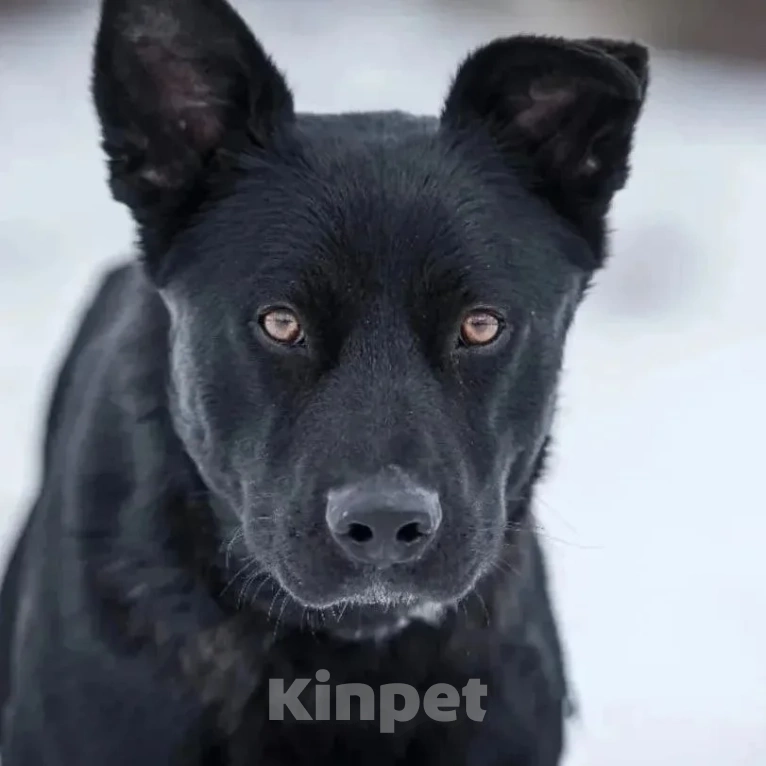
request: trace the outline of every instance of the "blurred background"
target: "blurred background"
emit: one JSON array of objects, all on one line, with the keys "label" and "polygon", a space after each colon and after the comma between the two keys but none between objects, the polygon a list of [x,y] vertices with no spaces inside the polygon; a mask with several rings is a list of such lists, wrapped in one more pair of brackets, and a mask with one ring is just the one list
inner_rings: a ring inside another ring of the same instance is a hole
[{"label": "blurred background", "polygon": [[[438,0],[234,0],[289,77],[300,109],[324,111],[396,108],[436,113],[458,60],[472,47],[493,37],[523,32],[636,37],[652,45],[654,58],[649,102],[637,138],[632,181],[614,205],[613,257],[581,313],[570,341],[553,464],[540,495],[539,507],[581,715],[573,728],[567,766],[762,766],[766,761],[766,474],[766,255],[762,241],[766,211],[766,3],[759,0]],[[88,91],[90,47],[96,24],[97,0],[0,0],[0,463],[0,558],[3,562],[38,478],[40,431],[48,390],[78,310],[106,263],[131,254],[132,230],[126,213],[109,198]]]}]

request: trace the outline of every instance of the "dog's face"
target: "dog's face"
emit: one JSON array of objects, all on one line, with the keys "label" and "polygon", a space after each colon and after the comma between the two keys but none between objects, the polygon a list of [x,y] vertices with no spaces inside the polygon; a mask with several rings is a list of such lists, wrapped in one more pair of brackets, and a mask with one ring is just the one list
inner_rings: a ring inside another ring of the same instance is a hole
[{"label": "dog's face", "polygon": [[[177,235],[170,256],[189,261],[161,288],[173,315],[172,361],[176,418],[186,444],[205,477],[244,524],[249,549],[296,598],[314,606],[346,599],[450,601],[464,594],[495,559],[506,528],[506,507],[525,490],[548,432],[565,331],[583,286],[584,274],[564,256],[583,247],[553,216],[509,181],[497,184],[473,171],[464,150],[446,145],[443,137],[415,133],[383,148],[350,134],[339,144],[311,136],[311,120],[299,121],[288,156],[245,163],[244,176]],[[391,128],[407,131],[393,116]]]},{"label": "dog's face", "polygon": [[639,46],[596,40],[581,42],[528,38],[501,40],[472,54],[458,71],[439,121],[387,115],[295,117],[289,88],[237,16],[222,1],[106,1],[96,57],[95,91],[116,195],[132,207],[141,229],[146,265],[171,313],[171,403],[180,437],[218,501],[222,529],[237,520],[248,552],[300,603],[317,608],[347,601],[365,604],[456,602],[500,561],[519,508],[523,510],[548,437],[565,336],[588,279],[603,260],[603,221],[613,194],[625,181],[632,134],[646,88],[646,54]]}]

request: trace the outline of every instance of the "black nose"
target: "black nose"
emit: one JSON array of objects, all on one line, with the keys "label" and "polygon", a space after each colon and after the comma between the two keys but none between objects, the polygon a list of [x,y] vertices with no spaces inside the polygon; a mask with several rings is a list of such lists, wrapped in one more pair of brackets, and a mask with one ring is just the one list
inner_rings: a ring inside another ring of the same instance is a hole
[{"label": "black nose", "polygon": [[331,535],[348,557],[356,561],[384,566],[416,560],[422,554],[434,537],[441,522],[442,514],[438,494],[421,487],[404,486],[394,481],[373,481],[329,491],[326,518]]}]

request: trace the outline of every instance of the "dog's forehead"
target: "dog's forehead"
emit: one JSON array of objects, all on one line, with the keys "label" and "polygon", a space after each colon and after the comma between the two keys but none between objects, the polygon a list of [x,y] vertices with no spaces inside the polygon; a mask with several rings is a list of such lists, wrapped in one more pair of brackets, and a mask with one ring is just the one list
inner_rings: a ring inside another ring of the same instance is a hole
[{"label": "dog's forehead", "polygon": [[279,211],[292,216],[294,224],[305,226],[299,232],[311,239],[315,250],[321,249],[316,245],[333,246],[336,253],[356,253],[358,257],[383,260],[401,258],[409,262],[429,255],[435,247],[443,249],[449,244],[462,251],[477,247],[489,252],[491,242],[509,234],[508,213],[517,218],[512,236],[520,240],[533,233],[532,206],[523,191],[507,183],[502,195],[455,152],[450,151],[437,138],[426,135],[396,140],[390,137],[360,141],[339,138],[307,144],[301,164],[278,170],[268,189],[259,190],[253,198],[266,197],[266,217],[273,222],[279,221]]},{"label": "dog's forehead", "polygon": [[[483,299],[502,301],[514,292],[538,292],[536,302],[550,300],[552,290],[571,279],[571,268],[563,254],[568,236],[558,221],[509,174],[483,173],[459,150],[424,123],[403,115],[405,126],[400,132],[385,119],[371,115],[351,117],[352,129],[340,129],[336,120],[319,121],[320,130],[300,136],[296,147],[278,161],[246,161],[243,174],[234,194],[212,210],[202,226],[206,264],[201,281],[215,285],[213,270],[235,285],[252,285],[264,300],[288,299],[298,303],[330,297],[341,304],[364,301],[373,295],[413,295],[412,285],[428,285],[434,293],[471,289]],[[360,128],[377,118],[381,124],[369,132]]]}]

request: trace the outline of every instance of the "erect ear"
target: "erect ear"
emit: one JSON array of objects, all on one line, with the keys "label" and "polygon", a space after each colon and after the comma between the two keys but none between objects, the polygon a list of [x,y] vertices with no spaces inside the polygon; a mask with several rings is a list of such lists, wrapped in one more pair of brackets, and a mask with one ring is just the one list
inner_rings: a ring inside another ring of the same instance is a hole
[{"label": "erect ear", "polygon": [[634,42],[601,38],[586,38],[578,43],[596,48],[613,57],[629,68],[639,82],[642,98],[645,94],[648,83],[648,67],[649,53],[646,47]]},{"label": "erect ear", "polygon": [[116,198],[127,203],[142,223],[156,206],[178,205],[218,150],[241,148],[248,143],[266,144],[280,125],[293,119],[292,96],[283,78],[236,12],[223,0],[104,0],[95,52],[93,90],[110,166],[112,188]]},{"label": "erect ear", "polygon": [[648,76],[648,51],[638,44],[596,39],[577,41],[540,37],[516,37],[495,41],[471,54],[458,70],[443,110],[442,123],[445,129],[466,132],[481,130],[488,133],[515,166],[531,170],[532,183],[560,199],[562,195],[574,195],[584,204],[608,203],[613,193],[625,184],[634,129],[645,95]]}]

